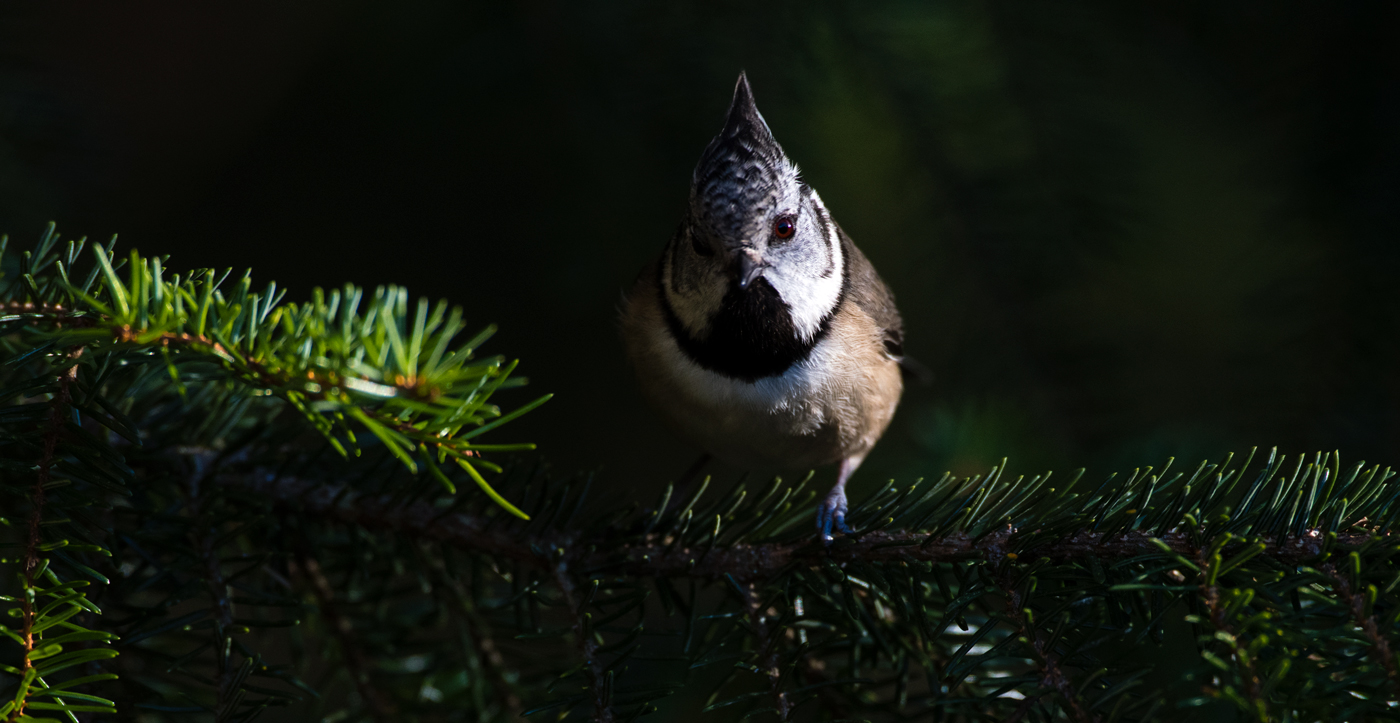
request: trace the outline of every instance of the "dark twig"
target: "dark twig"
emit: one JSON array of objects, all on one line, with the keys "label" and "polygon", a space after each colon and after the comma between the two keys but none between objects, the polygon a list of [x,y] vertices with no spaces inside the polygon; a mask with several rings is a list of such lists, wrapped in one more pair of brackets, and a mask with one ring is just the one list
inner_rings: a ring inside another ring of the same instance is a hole
[{"label": "dark twig", "polygon": [[218,551],[219,526],[211,522],[210,508],[218,498],[220,491],[211,489],[205,484],[207,469],[215,457],[211,451],[201,449],[199,453],[185,455],[192,468],[187,475],[187,508],[191,518],[190,533],[192,546],[203,566],[202,576],[213,606],[213,628],[216,671],[216,690],[217,696],[216,721],[225,721],[232,717],[240,699],[238,693],[239,667],[232,665],[232,644],[235,610]]},{"label": "dark twig", "polygon": [[1245,646],[1241,644],[1237,633],[1229,623],[1226,613],[1226,605],[1221,602],[1218,586],[1210,583],[1212,576],[1212,562],[1206,551],[1198,551],[1196,558],[1200,571],[1200,599],[1205,604],[1210,622],[1217,631],[1225,633],[1231,649],[1230,657],[1234,660],[1244,682],[1243,694],[1253,705],[1252,714],[1262,723],[1270,720],[1264,695],[1262,681],[1253,663],[1253,658]]},{"label": "dark twig", "polygon": [[[1072,679],[1062,667],[1060,657],[1047,642],[1047,637],[1029,623],[1023,611],[1024,596],[1008,573],[1003,572],[998,581],[1002,592],[1006,595],[1006,618],[1017,627],[1017,633],[1028,640],[1035,653],[1035,658],[1041,672],[1040,687],[1057,692],[1065,702],[1065,710],[1073,719],[1082,723],[1096,723],[1100,718],[1085,708],[1076,691]],[[1012,717],[1017,721],[1025,715],[1034,699],[1029,697]]]},{"label": "dark twig", "polygon": [[[543,568],[556,564],[540,551],[557,549],[586,550],[571,558],[571,568],[648,577],[689,577],[715,580],[727,574],[742,582],[769,579],[792,565],[820,565],[858,560],[866,563],[983,560],[1050,558],[1054,562],[1096,557],[1108,561],[1159,552],[1155,538],[1183,556],[1195,556],[1198,550],[1185,531],[1174,531],[1157,538],[1148,532],[1132,531],[1107,540],[1091,532],[1083,532],[1012,554],[1016,531],[1006,529],[977,540],[961,531],[930,539],[927,535],[908,531],[878,531],[827,548],[812,538],[783,542],[718,546],[708,550],[672,545],[674,541],[659,532],[620,546],[600,546],[593,551],[572,531],[548,531],[530,534],[502,525],[491,525],[488,517],[465,513],[443,515],[441,510],[426,503],[392,506],[379,496],[358,496],[341,486],[310,479],[278,478],[259,472],[217,475],[215,482],[256,493],[280,505],[308,514],[373,529],[385,529]],[[1301,535],[1269,540],[1262,555],[1286,564],[1298,564],[1317,558],[1322,552],[1323,538],[1305,530]],[[1355,546],[1372,538],[1369,532],[1338,534],[1336,545]]]},{"label": "dark twig", "polygon": [[1392,692],[1392,699],[1400,699],[1400,673],[1397,669],[1394,655],[1392,655],[1389,640],[1381,633],[1375,617],[1365,613],[1365,596],[1356,593],[1349,579],[1337,571],[1335,565],[1329,562],[1321,566],[1331,579],[1338,594],[1349,609],[1354,623],[1367,638],[1371,658],[1382,665]]},{"label": "dark twig", "polygon": [[482,667],[494,693],[501,704],[507,719],[513,720],[519,717],[521,710],[521,701],[507,675],[509,667],[486,622],[476,610],[475,601],[460,580],[450,574],[440,558],[436,557],[431,560],[431,566],[436,578],[434,590],[446,590],[446,607],[467,631],[478,658],[483,662]]},{"label": "dark twig", "polygon": [[471,609],[464,607],[457,611],[470,636],[479,656],[484,659],[486,675],[503,708],[507,719],[517,719],[520,715],[522,704],[512,685],[507,679],[507,671],[510,669],[500,649],[496,644],[484,620]]},{"label": "dark twig", "polygon": [[759,588],[754,584],[750,583],[745,591],[747,611],[751,629],[760,659],[757,666],[767,678],[769,694],[781,721],[786,721],[790,714],[790,703],[781,685],[782,677],[777,641],[772,638],[759,595]]},{"label": "dark twig", "polygon": [[[232,714],[232,708],[236,703],[238,668],[231,662],[232,650],[229,642],[233,635],[234,609],[216,546],[217,528],[204,530],[193,542],[203,564],[203,576],[214,607],[214,628],[217,672],[217,721],[227,720]],[[197,529],[204,526],[196,524]]]},{"label": "dark twig", "polygon": [[355,635],[352,622],[340,612],[335,601],[335,591],[316,560],[302,544],[298,550],[296,560],[297,572],[301,575],[317,601],[317,605],[339,645],[344,662],[360,696],[373,719],[379,723],[394,721],[395,709],[372,682],[372,665]]},{"label": "dark twig", "polygon": [[554,578],[567,606],[574,618],[573,631],[583,659],[584,671],[589,681],[589,687],[593,694],[593,723],[611,723],[614,719],[611,707],[605,669],[598,657],[598,644],[588,623],[585,600],[580,600],[566,560],[559,560],[554,567]]},{"label": "dark twig", "polygon": [[[58,389],[50,403],[50,408],[43,434],[43,447],[31,495],[31,509],[28,521],[25,555],[23,566],[24,589],[33,588],[40,564],[39,551],[45,501],[45,490],[50,481],[58,443],[63,435],[64,422],[71,400],[70,386],[77,376],[77,359],[83,351],[80,346],[70,354],[71,366],[61,372],[57,379]],[[37,615],[31,595],[24,595],[21,604],[22,625],[19,632],[23,649],[23,669],[27,671],[34,666],[30,656],[34,646],[34,627]],[[18,720],[23,717],[28,697],[19,700],[11,720]]]}]

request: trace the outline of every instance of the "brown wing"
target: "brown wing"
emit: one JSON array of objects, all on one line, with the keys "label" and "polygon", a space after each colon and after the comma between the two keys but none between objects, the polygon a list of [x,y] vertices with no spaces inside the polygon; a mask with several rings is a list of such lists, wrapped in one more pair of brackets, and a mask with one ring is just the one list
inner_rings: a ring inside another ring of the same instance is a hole
[{"label": "brown wing", "polygon": [[847,297],[866,313],[883,329],[886,349],[892,357],[902,361],[904,336],[902,319],[896,306],[893,293],[879,276],[873,266],[845,232],[837,227],[848,263],[848,284]]}]

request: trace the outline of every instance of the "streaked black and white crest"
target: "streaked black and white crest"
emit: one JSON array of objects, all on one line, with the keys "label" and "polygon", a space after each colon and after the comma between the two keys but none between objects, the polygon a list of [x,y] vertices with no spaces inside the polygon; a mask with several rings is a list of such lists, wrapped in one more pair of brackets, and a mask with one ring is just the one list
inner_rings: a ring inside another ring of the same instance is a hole
[{"label": "streaked black and white crest", "polygon": [[724,128],[708,145],[695,169],[692,182],[692,207],[697,221],[713,226],[707,230],[716,235],[738,237],[743,235],[745,224],[751,219],[753,210],[771,207],[777,199],[783,185],[797,181],[797,168],[785,155],[758,109],[746,75],[740,74]]}]

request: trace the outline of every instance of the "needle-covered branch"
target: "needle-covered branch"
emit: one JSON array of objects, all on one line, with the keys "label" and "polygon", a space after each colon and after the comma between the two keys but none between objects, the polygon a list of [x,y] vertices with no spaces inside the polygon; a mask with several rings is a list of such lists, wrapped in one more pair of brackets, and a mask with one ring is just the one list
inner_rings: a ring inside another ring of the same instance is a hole
[{"label": "needle-covered branch", "polygon": [[[36,720],[43,710],[68,717],[141,705],[161,715],[213,714],[219,721],[249,720],[269,706],[291,704],[309,689],[298,677],[268,663],[238,637],[257,629],[298,623],[297,617],[263,616],[259,607],[287,604],[290,585],[285,559],[258,549],[261,533],[279,534],[262,520],[250,518],[206,477],[252,444],[272,437],[302,443],[311,432],[349,463],[368,450],[449,493],[468,480],[511,513],[522,514],[491,488],[484,475],[501,469],[482,454],[533,449],[525,444],[480,444],[480,436],[546,401],[546,395],[505,414],[492,402],[495,393],[524,383],[502,359],[474,357],[493,328],[467,339],[461,310],[420,300],[411,307],[405,289],[317,291],[307,304],[283,304],[275,283],[255,292],[249,273],[229,284],[229,272],[169,273],[165,261],[78,240],[60,244],[51,225],[33,250],[8,253],[8,238],[0,237],[0,464],[0,504],[2,525],[25,531],[2,546],[18,545],[23,554],[0,561],[19,573],[20,586],[0,590],[18,625],[0,629],[18,650],[0,652],[0,687],[0,720]],[[165,684],[108,682],[129,664],[198,683],[149,698]],[[259,676],[280,680],[299,692],[261,687],[251,681]],[[124,593],[122,579],[141,573],[154,575]],[[276,588],[247,595],[252,579]],[[79,685],[104,687],[113,697],[94,696]],[[83,586],[102,585],[91,600]],[[127,656],[101,667],[121,650]]]},{"label": "needle-covered branch", "polygon": [[512,364],[472,356],[486,335],[459,342],[463,316],[444,304],[410,303],[403,289],[317,293],[305,304],[282,303],[276,288],[203,270],[174,276],[161,260],[58,242],[51,229],[32,252],[0,254],[0,559],[14,626],[0,629],[0,722],[85,715],[248,722],[277,706],[295,720],[635,720],[653,713],[679,720],[689,705],[716,720],[1163,721],[1189,718],[1195,705],[1238,719],[1379,720],[1394,718],[1400,602],[1400,486],[1386,467],[1342,464],[1338,453],[1221,460],[1184,470],[1141,468],[1125,475],[1011,476],[1004,460],[985,475],[943,477],[875,490],[847,513],[856,533],[824,546],[810,530],[815,494],[805,480],[674,488],[656,479],[631,480],[633,488],[655,490],[654,502],[592,497],[590,478],[555,477],[526,461],[497,466],[481,456],[530,448],[482,442],[482,436],[545,398],[502,412],[494,395],[519,383]]},{"label": "needle-covered branch", "polygon": [[[285,293],[270,282],[261,292],[254,289],[250,271],[228,286],[230,271],[198,270],[183,275],[166,270],[163,257],[143,257],[133,250],[122,259],[113,254],[115,238],[106,247],[79,239],[60,246],[52,224],[34,251],[21,253],[19,281],[6,288],[0,331],[31,336],[35,350],[84,344],[98,350],[159,354],[177,391],[185,392],[181,371],[190,361],[206,360],[252,393],[278,397],[296,409],[340,454],[360,453],[356,428],[373,436],[412,472],[422,466],[447,487],[453,485],[441,471],[441,464],[459,465],[486,493],[509,510],[519,512],[491,489],[476,467],[499,468],[480,459],[481,452],[533,449],[533,445],[479,445],[471,440],[549,400],[546,394],[506,414],[489,402],[496,391],[525,383],[512,375],[516,365],[497,358],[475,359],[475,352],[495,331],[491,326],[464,342],[458,338],[466,328],[461,309],[420,298],[411,309],[406,288],[382,287],[370,293],[352,285],[325,293],[317,289],[308,303],[281,303]],[[0,238],[0,263],[8,244]],[[135,434],[128,423],[120,431]],[[82,252],[90,247],[90,264]]]},{"label": "needle-covered branch", "polygon": [[[215,476],[216,483],[251,493],[298,513],[434,541],[546,569],[566,558],[571,568],[591,573],[646,577],[691,577],[713,581],[729,577],[742,581],[771,579],[797,566],[815,568],[833,563],[896,564],[976,561],[995,564],[1042,559],[1062,563],[1093,557],[1107,562],[1162,554],[1197,555],[1202,531],[1173,529],[1160,535],[1134,529],[1109,536],[1081,531],[1050,540],[1038,530],[1020,530],[1007,526],[979,536],[960,529],[943,534],[904,530],[876,530],[841,539],[831,547],[802,531],[775,541],[710,545],[711,535],[687,538],[683,532],[653,532],[627,536],[610,527],[593,537],[578,529],[528,531],[503,521],[491,511],[446,514],[430,503],[395,504],[392,496],[362,496],[343,484],[312,478],[281,477],[262,469],[247,471],[228,471]],[[1224,553],[1239,551],[1293,567],[1317,559],[1327,550],[1345,551],[1388,544],[1389,530],[1384,539],[1375,532],[1324,533],[1317,529],[1304,529],[1300,535],[1285,535],[1250,545],[1241,539],[1220,546]]]}]

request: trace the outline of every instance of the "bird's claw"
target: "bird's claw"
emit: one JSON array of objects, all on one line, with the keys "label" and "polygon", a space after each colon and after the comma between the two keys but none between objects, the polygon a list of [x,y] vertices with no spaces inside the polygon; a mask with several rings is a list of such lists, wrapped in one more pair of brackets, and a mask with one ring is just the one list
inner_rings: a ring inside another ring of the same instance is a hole
[{"label": "bird's claw", "polygon": [[817,509],[817,525],[824,544],[830,545],[834,539],[832,532],[833,527],[838,531],[846,535],[853,534],[852,530],[845,520],[846,514],[848,508],[846,496],[841,486],[836,486],[828,495]]}]

